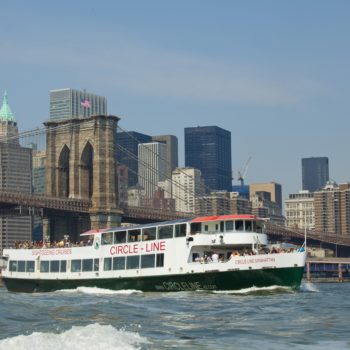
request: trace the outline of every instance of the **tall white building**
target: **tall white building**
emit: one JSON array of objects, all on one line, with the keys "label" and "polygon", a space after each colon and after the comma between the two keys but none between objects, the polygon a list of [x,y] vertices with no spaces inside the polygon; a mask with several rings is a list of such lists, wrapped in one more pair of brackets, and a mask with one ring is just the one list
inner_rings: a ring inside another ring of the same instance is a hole
[{"label": "tall white building", "polygon": [[204,182],[201,176],[201,171],[195,168],[186,167],[184,168],[178,168],[174,170],[172,174],[173,192],[173,197],[175,200],[176,211],[195,213],[195,198],[204,194]]},{"label": "tall white building", "polygon": [[157,187],[159,181],[164,181],[166,178],[166,146],[164,143],[154,142],[148,143],[142,143],[138,145],[138,183],[144,188],[146,197],[151,198],[153,197]]},{"label": "tall white building", "polygon": [[314,197],[314,193],[311,193],[307,190],[303,190],[296,194],[290,194],[288,199],[285,202],[285,207],[286,223],[288,227],[295,228],[304,229],[306,225],[307,229],[315,229],[315,220]]},{"label": "tall white building", "polygon": [[88,117],[94,115],[107,115],[107,98],[83,91],[67,88],[50,91],[50,120],[66,119],[75,117],[80,118]]}]

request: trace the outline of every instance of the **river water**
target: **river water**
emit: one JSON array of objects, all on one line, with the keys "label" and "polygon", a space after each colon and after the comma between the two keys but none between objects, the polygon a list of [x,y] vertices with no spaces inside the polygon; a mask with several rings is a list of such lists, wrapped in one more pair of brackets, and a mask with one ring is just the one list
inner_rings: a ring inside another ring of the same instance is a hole
[{"label": "river water", "polygon": [[0,287],[0,349],[8,350],[75,349],[121,349],[125,350],[142,349],[260,349],[350,349],[350,283],[309,284],[303,283],[299,292],[277,287],[243,290],[232,293],[198,292],[146,293],[135,291],[121,291],[117,292],[92,288],[81,288],[71,291],[63,291],[44,294],[32,294],[10,293]]}]

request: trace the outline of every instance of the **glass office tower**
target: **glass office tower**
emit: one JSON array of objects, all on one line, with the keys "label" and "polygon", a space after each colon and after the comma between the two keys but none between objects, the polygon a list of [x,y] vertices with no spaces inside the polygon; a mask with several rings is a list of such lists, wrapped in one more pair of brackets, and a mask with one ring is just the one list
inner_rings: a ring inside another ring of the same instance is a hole
[{"label": "glass office tower", "polygon": [[75,117],[82,118],[94,115],[107,115],[107,98],[83,91],[67,88],[64,89],[50,90],[50,120],[66,119]]},{"label": "glass office tower", "polygon": [[118,164],[124,165],[128,167],[128,187],[135,186],[138,182],[138,145],[144,143],[150,142],[152,138],[148,135],[132,131],[128,132],[118,132],[116,138],[117,146],[116,157]]},{"label": "glass office tower", "polygon": [[206,186],[211,190],[223,190],[232,191],[232,176],[231,153],[231,132],[216,126],[206,126],[204,127],[193,127],[185,128],[185,166],[196,168],[200,170]]},{"label": "glass office tower", "polygon": [[308,158],[302,158],[302,189],[307,191],[314,192],[324,187],[329,179],[329,164],[328,157],[312,157]]}]

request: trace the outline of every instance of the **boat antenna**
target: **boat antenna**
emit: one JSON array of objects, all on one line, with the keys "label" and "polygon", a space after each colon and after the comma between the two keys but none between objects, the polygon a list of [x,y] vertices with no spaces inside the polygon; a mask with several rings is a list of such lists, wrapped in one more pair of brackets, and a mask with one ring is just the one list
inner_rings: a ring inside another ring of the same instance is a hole
[{"label": "boat antenna", "polygon": [[304,218],[304,243],[303,245],[306,253],[307,243],[307,232],[306,217],[306,213],[305,211]]}]

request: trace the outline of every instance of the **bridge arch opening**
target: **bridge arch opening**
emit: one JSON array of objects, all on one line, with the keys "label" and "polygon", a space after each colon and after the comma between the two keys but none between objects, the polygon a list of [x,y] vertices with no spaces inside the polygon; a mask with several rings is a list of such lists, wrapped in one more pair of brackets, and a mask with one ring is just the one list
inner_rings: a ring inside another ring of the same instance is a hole
[{"label": "bridge arch opening", "polygon": [[58,165],[58,196],[60,197],[64,197],[68,198],[69,196],[69,180],[70,170],[69,163],[70,155],[70,151],[66,144],[64,146],[61,151],[59,158]]},{"label": "bridge arch opening", "polygon": [[91,199],[93,192],[93,157],[94,151],[92,146],[90,142],[87,142],[82,152],[80,160],[80,166],[79,170],[80,174],[80,195],[82,199]]}]

